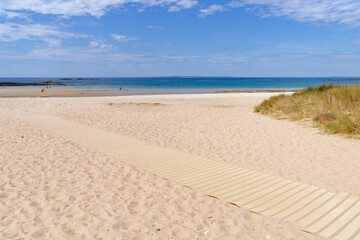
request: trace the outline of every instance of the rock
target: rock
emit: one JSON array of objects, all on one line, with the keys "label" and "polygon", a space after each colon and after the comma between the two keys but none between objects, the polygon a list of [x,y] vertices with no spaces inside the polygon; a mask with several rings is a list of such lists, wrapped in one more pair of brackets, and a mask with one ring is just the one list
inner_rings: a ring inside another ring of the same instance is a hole
[{"label": "rock", "polygon": [[44,82],[40,82],[24,83],[8,82],[0,82],[0,86],[41,86],[56,85],[60,85],[65,86],[63,85],[68,85],[68,84],[61,82],[46,81]]}]

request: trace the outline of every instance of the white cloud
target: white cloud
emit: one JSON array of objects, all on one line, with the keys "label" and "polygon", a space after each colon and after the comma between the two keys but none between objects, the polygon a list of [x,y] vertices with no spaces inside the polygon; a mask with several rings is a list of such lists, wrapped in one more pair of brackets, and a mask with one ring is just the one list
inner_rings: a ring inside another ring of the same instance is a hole
[{"label": "white cloud", "polygon": [[[102,42],[90,41],[87,47],[67,47],[59,46],[55,47],[51,46],[45,47],[39,47],[22,56],[17,56],[17,58],[26,59],[31,59],[50,60],[59,61],[82,62],[101,62],[105,61],[114,62],[131,61],[142,60],[143,56],[132,54],[122,53],[116,52],[116,48],[110,44],[106,44]],[[16,59],[16,56],[12,57]]]},{"label": "white cloud", "polygon": [[132,37],[128,37],[124,35],[116,34],[115,33],[111,35],[114,39],[121,42],[125,42],[137,40],[137,38]]},{"label": "white cloud", "polygon": [[115,49],[113,45],[104,43],[105,42],[97,41],[90,41],[89,44],[88,50],[89,50],[94,53],[97,53],[108,52],[114,49]]},{"label": "white cloud", "polygon": [[244,6],[244,2],[235,0],[231,1],[231,2],[226,5],[231,8],[235,8]]},{"label": "white cloud", "polygon": [[274,16],[287,18],[302,22],[321,22],[325,23],[332,22],[356,26],[360,26],[360,1],[356,0],[237,0],[224,5],[220,5],[224,8],[217,7],[217,11],[211,11],[211,5],[209,8],[200,10],[200,16],[202,16],[203,12],[208,13],[203,16],[215,13],[216,12],[238,7],[246,6],[248,10],[257,14],[263,17]]},{"label": "white cloud", "polygon": [[162,26],[158,26],[148,25],[147,28],[149,29],[162,30],[166,28]]},{"label": "white cloud", "polygon": [[205,9],[201,9],[200,12],[199,16],[201,17],[205,17],[205,16],[213,14],[220,11],[225,11],[227,8],[226,7],[222,5],[215,4]]},{"label": "white cloud", "polygon": [[76,34],[59,30],[52,26],[39,24],[29,24],[23,25],[25,24],[11,23],[0,23],[0,41],[8,42],[13,41],[17,41],[22,39],[33,40],[41,40],[43,41],[49,38],[55,37],[59,38],[76,37],[86,37],[86,35]]},{"label": "white cloud", "polygon": [[196,5],[197,5],[197,0],[177,0],[176,3],[177,4],[174,4],[169,7],[169,11],[171,12],[178,11],[182,9],[187,9],[191,8]]},{"label": "white cloud", "polygon": [[23,13],[10,11],[6,11],[2,9],[0,9],[0,16],[4,16],[8,19],[17,18],[26,18],[27,16],[27,14]]},{"label": "white cloud", "polygon": [[48,46],[53,48],[60,47],[62,45],[62,41],[61,39],[53,38],[45,38],[47,39],[42,39],[47,42]]},{"label": "white cloud", "polygon": [[217,13],[215,12],[220,12],[228,10],[232,8],[236,8],[244,6],[244,3],[239,1],[232,1],[227,4],[222,5],[216,4],[211,5],[207,8],[203,9],[200,9],[200,13],[199,16],[202,17],[206,17],[207,15],[211,15]]},{"label": "white cloud", "polygon": [[193,55],[146,55],[126,53],[120,52],[115,46],[99,41],[90,41],[88,45],[84,47],[65,47],[61,45],[61,42],[57,44],[57,42],[50,43],[46,46],[44,45],[40,45],[26,54],[20,55],[14,55],[5,53],[0,55],[0,59],[45,60],[59,61],[76,62],[105,62],[128,63],[136,64],[143,63],[153,63],[164,64],[191,63],[204,65],[235,64],[241,64],[247,61],[243,56],[228,56],[224,55],[220,56],[209,56],[205,57]]},{"label": "white cloud", "polygon": [[123,6],[127,4],[138,4],[140,9],[155,6],[167,7],[169,11],[176,11],[193,7],[197,4],[197,0],[66,0],[68,1],[60,0],[28,0],[24,1],[16,0],[0,0],[0,10],[5,11],[29,11],[37,13],[46,14],[64,15],[71,16],[91,15],[96,17],[100,17],[105,14],[107,10],[114,7]]}]

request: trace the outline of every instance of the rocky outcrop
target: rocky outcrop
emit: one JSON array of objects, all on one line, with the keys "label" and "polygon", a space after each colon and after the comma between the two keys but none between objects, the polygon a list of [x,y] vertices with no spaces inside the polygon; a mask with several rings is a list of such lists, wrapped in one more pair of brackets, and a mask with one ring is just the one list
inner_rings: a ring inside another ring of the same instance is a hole
[{"label": "rocky outcrop", "polygon": [[63,85],[68,85],[68,84],[61,82],[46,81],[44,82],[40,82],[24,83],[8,82],[0,82],[0,86],[43,86],[56,85],[60,85],[65,86]]}]

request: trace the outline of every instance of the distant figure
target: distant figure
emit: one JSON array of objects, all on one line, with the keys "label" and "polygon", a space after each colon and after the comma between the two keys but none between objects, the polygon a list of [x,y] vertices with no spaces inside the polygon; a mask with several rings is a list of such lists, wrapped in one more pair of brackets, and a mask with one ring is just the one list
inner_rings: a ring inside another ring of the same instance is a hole
[{"label": "distant figure", "polygon": [[122,90],[122,86],[118,89],[121,90]]}]

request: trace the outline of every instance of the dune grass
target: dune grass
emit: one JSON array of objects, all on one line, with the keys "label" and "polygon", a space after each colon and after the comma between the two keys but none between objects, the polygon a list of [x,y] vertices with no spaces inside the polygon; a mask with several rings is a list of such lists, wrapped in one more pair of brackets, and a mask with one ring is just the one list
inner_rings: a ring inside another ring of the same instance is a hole
[{"label": "dune grass", "polygon": [[[315,126],[318,127],[328,133],[335,134],[342,134],[349,137],[360,138],[360,85],[340,86],[342,85],[329,85],[325,84],[318,87],[310,87],[306,89],[289,96],[282,95],[276,96],[264,101],[259,106],[255,107],[255,111],[264,114],[268,114],[280,118],[284,118],[292,120],[309,120],[313,121]],[[331,95],[331,103],[329,103],[329,95]]]}]

